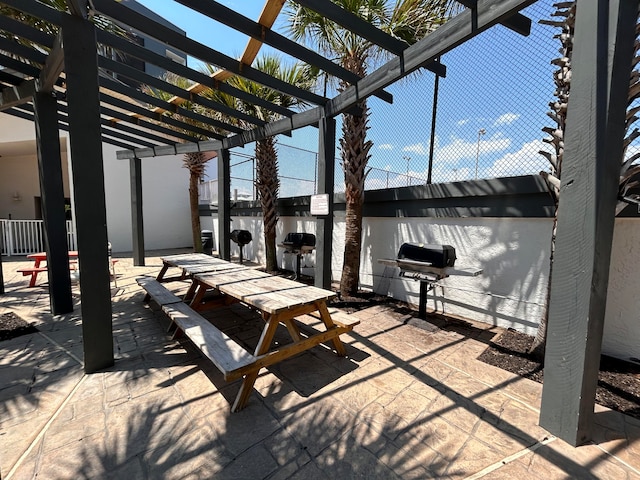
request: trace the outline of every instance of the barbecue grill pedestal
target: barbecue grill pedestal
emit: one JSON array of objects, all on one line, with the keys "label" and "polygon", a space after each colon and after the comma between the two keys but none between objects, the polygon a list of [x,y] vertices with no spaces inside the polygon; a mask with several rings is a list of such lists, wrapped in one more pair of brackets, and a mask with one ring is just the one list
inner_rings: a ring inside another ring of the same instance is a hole
[{"label": "barbecue grill pedestal", "polygon": [[315,244],[316,240],[315,235],[304,233],[288,233],[281,244],[277,246],[284,249],[285,254],[296,254],[295,275],[295,279],[299,279],[301,274],[300,272],[302,255],[312,253],[315,248]]},{"label": "barbecue grill pedestal", "polygon": [[295,267],[295,275],[294,279],[299,279],[301,274],[301,260],[303,255],[312,253],[316,246],[304,246],[297,249],[283,244],[279,244],[277,246],[285,249],[283,253],[288,254],[293,254],[296,256]]},{"label": "barbecue grill pedestal", "polygon": [[426,305],[428,292],[434,289],[438,282],[452,275],[465,276],[477,276],[482,274],[483,270],[478,268],[468,267],[436,267],[424,262],[405,259],[378,259],[378,263],[392,267],[398,267],[400,270],[400,277],[412,279],[420,282],[419,308],[418,313],[419,318],[426,319]]},{"label": "barbecue grill pedestal", "polygon": [[239,263],[243,265],[243,247],[252,241],[252,236],[250,232],[246,230],[233,230],[230,235],[232,241],[239,246]]}]

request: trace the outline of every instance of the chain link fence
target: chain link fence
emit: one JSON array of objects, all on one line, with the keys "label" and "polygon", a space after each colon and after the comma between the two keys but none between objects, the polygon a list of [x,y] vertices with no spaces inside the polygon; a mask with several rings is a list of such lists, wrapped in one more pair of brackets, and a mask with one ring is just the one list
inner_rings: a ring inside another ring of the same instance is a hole
[{"label": "chain link fence", "polygon": [[[537,152],[548,147],[541,141],[545,136],[541,129],[552,124],[546,113],[554,91],[551,60],[557,56],[558,41],[552,38],[559,30],[540,24],[540,18],[550,18],[553,1],[542,0],[522,12],[532,20],[531,35],[524,37],[499,24],[443,56],[440,61],[447,67],[447,77],[436,80],[434,74],[423,71],[389,88],[394,97],[394,105],[388,105],[376,98],[370,99],[371,117],[370,137],[374,143],[369,164],[372,168],[367,180],[367,190],[428,183],[429,175],[432,183],[436,183],[539,173],[548,169],[547,160]],[[435,129],[431,129],[435,116]]]},{"label": "chain link fence", "polygon": [[[278,142],[277,146],[279,170],[280,188],[279,197],[284,198],[316,194],[316,177],[318,156],[316,152]],[[251,144],[241,151],[231,151],[230,159],[231,193],[233,200],[257,200],[257,194],[255,185],[256,177],[256,158],[247,152],[255,145]]]},{"label": "chain link fence", "polygon": [[[555,0],[540,0],[521,12],[532,20],[530,36],[522,36],[501,25],[495,26],[443,56],[440,61],[447,67],[446,77],[438,79],[430,72],[423,70],[389,87],[387,91],[393,94],[393,105],[374,97],[367,100],[370,110],[368,138],[373,144],[365,188],[371,190],[437,183],[533,174],[550,170],[548,162],[538,151],[551,149],[543,140],[546,136],[541,128],[556,126],[547,115],[554,91],[553,74],[556,67],[550,62],[557,57],[560,44],[554,37],[561,29],[539,23],[541,19],[552,19]],[[315,193],[317,162],[317,141],[299,148],[286,145],[287,137],[281,137],[278,146],[281,179],[280,198]],[[252,162],[232,156],[232,180],[239,193],[254,195]],[[335,192],[344,192],[344,178],[340,165],[340,151],[336,148]],[[629,155],[639,150],[639,138],[629,147]],[[337,117],[337,136],[341,136],[341,118]]]}]

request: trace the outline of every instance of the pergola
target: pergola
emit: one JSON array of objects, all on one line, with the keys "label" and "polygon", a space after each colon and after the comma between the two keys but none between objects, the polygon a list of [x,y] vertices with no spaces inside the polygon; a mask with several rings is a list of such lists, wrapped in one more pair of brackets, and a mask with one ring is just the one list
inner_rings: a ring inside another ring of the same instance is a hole
[{"label": "pergola", "polygon": [[[113,365],[112,314],[108,260],[102,145],[103,141],[122,148],[117,158],[130,161],[134,264],[144,265],[141,166],[142,158],[201,151],[217,151],[219,183],[219,254],[229,260],[230,253],[229,149],[313,124],[319,128],[318,193],[329,197],[329,215],[317,217],[317,252],[316,285],[329,287],[330,269],[335,151],[335,116],[345,112],[358,114],[357,103],[373,94],[391,103],[392,97],[383,89],[421,67],[443,76],[446,68],[436,60],[443,54],[498,23],[526,36],[531,21],[518,12],[536,0],[458,0],[466,9],[411,47],[326,0],[296,0],[389,52],[392,59],[362,79],[337,64],[271,30],[284,1],[267,0],[260,18],[255,22],[214,1],[176,0],[184,5],[245,34],[250,40],[240,61],[182,35],[114,0],[66,0],[68,12],[58,11],[34,0],[0,0],[4,4],[58,27],[58,35],[49,34],[7,17],[0,16],[0,29],[9,34],[0,39],[0,111],[35,122],[42,203],[48,250],[51,307],[55,315],[73,310],[69,275],[58,129],[69,130],[79,258],[85,372],[94,372]],[[579,1],[575,32],[571,100],[569,106],[553,279],[540,425],[576,446],[590,437],[601,344],[620,162],[612,161],[622,156],[626,104],[639,1],[635,0]],[[279,80],[250,67],[263,43],[350,83],[351,87],[330,99]],[[90,19],[97,13],[124,27],[158,39],[188,55],[217,66],[220,70],[209,76],[157,54],[121,36],[99,29]],[[236,74],[305,101],[312,107],[297,113],[231,87],[223,81]],[[269,124],[199,95],[206,88],[216,89],[281,114],[282,119]],[[131,67],[119,58],[101,55],[104,46],[160,67],[198,83],[186,91]],[[180,106],[185,100],[245,121],[251,127],[246,130],[193,113]],[[155,98],[101,73],[104,69],[176,95],[169,102]],[[218,134],[164,114],[171,112],[216,126]],[[19,38],[42,47],[34,48],[9,40]]]}]

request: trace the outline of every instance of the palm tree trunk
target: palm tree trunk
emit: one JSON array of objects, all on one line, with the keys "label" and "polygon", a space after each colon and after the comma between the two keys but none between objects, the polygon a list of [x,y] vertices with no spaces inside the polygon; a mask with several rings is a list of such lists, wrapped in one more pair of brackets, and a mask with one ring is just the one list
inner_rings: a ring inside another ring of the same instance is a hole
[{"label": "palm tree trunk", "polygon": [[198,188],[200,180],[204,175],[206,160],[204,153],[200,152],[192,152],[184,155],[183,159],[184,167],[188,169],[189,173],[189,196],[191,223],[194,251],[199,253],[203,251],[201,237],[201,228],[199,212],[199,193]]},{"label": "palm tree trunk", "polygon": [[360,255],[361,251],[362,225],[362,213],[363,195],[359,199],[352,196],[350,201],[348,200],[346,204],[344,260],[340,288],[340,293],[343,298],[347,297],[351,297],[357,294],[359,283]]},{"label": "palm tree trunk", "polygon": [[364,198],[364,185],[366,174],[366,167],[370,157],[369,152],[373,142],[366,140],[366,131],[368,127],[368,109],[365,101],[358,104],[362,112],[360,116],[345,114],[342,129],[343,136],[340,141],[345,179],[346,212],[345,227],[345,246],[343,264],[343,270],[340,285],[340,293],[342,297],[350,297],[356,295],[359,287],[359,276],[362,234],[362,214]]},{"label": "palm tree trunk", "polygon": [[274,137],[270,137],[256,143],[257,174],[256,185],[258,190],[263,217],[263,223],[266,259],[266,271],[278,271],[276,252],[276,231],[278,218],[277,211],[277,202],[279,187],[276,141]]},{"label": "palm tree trunk", "polygon": [[190,170],[189,183],[189,197],[191,220],[192,232],[194,251],[200,253],[203,251],[201,237],[201,226],[199,212],[199,195],[198,188],[200,177]]},{"label": "palm tree trunk", "polygon": [[554,217],[552,231],[550,253],[550,262],[545,303],[543,313],[533,343],[530,348],[528,353],[537,360],[542,363],[544,361],[547,333],[547,329],[549,308],[551,292],[551,281],[554,262],[555,245],[557,225],[557,206]]}]

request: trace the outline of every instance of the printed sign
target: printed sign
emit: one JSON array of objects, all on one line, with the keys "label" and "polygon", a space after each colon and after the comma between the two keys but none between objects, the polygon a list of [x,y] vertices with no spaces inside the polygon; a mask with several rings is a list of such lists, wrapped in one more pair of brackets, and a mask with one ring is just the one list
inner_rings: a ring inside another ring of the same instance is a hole
[{"label": "printed sign", "polygon": [[329,194],[319,194],[317,195],[312,195],[311,198],[310,213],[313,215],[329,215]]}]

